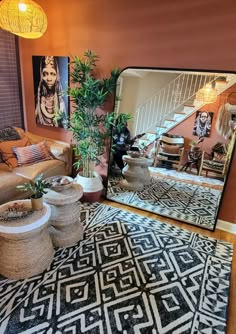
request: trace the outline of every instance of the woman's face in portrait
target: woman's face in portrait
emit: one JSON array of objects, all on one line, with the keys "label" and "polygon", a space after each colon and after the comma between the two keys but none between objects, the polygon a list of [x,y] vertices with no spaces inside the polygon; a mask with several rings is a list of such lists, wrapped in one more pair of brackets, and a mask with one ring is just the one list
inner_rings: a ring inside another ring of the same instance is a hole
[{"label": "woman's face in portrait", "polygon": [[207,113],[203,112],[202,112],[200,116],[200,119],[202,123],[206,123],[208,117]]},{"label": "woman's face in portrait", "polygon": [[42,78],[46,85],[50,90],[54,86],[57,78],[57,74],[56,71],[53,66],[49,63],[43,68],[42,73]]}]

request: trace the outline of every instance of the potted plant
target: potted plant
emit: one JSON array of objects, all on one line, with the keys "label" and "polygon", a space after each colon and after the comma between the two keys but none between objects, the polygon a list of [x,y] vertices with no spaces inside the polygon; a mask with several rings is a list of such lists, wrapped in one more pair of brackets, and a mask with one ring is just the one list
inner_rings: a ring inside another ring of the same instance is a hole
[{"label": "potted plant", "polygon": [[130,114],[121,114],[117,117],[114,112],[110,113],[100,109],[111,95],[115,92],[116,81],[120,73],[120,69],[115,69],[111,71],[109,77],[100,79],[96,68],[99,57],[89,50],[84,53],[83,57],[75,57],[71,63],[70,75],[72,86],[68,88],[68,94],[71,98],[73,109],[70,120],[69,130],[72,132],[75,143],[75,156],[79,158],[75,163],[76,168],[82,170],[77,174],[76,181],[82,185],[84,192],[84,199],[89,200],[90,193],[96,193],[100,196],[103,186],[100,178],[95,172],[95,166],[99,159],[104,154],[107,144],[107,140],[111,135],[111,130],[114,125],[122,127],[125,122],[130,118]]},{"label": "potted plant", "polygon": [[200,136],[198,140],[199,141],[193,141],[195,140],[190,141],[189,146],[190,144],[190,151],[194,152],[199,151],[200,151],[201,148],[200,147],[198,144],[202,143],[204,141],[204,137],[202,137]]},{"label": "potted plant", "polygon": [[33,183],[29,182],[17,186],[16,188],[22,191],[26,191],[24,192],[30,191],[31,193],[31,199],[32,209],[35,210],[41,210],[43,207],[43,195],[47,193],[46,189],[50,188],[51,186],[52,185],[45,180],[43,180],[43,174],[40,174],[40,175],[36,177],[34,182]]}]

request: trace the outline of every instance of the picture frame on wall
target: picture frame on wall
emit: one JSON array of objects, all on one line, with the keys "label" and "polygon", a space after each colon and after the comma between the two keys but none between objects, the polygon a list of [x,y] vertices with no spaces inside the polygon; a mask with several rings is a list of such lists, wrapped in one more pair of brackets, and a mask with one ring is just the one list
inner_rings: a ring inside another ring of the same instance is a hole
[{"label": "picture frame on wall", "polygon": [[32,56],[33,74],[35,105],[35,111],[36,123],[42,125],[64,128],[68,128],[69,118],[69,100],[65,93],[67,89],[69,80],[69,57],[59,56],[49,56]]},{"label": "picture frame on wall", "polygon": [[197,111],[193,129],[193,134],[194,136],[203,137],[209,137],[211,129],[213,116],[214,113],[213,112],[203,111]]}]

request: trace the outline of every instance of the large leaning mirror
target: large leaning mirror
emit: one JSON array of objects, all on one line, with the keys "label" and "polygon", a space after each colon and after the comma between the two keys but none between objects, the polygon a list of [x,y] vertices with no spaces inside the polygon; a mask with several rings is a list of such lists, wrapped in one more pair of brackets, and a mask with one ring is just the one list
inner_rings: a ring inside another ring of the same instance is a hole
[{"label": "large leaning mirror", "polygon": [[118,80],[116,94],[119,98],[115,108],[116,114],[129,113],[133,116],[122,130],[113,129],[113,143],[110,155],[108,184],[106,197],[111,200],[211,230],[214,230],[221,200],[233,153],[235,141],[236,89],[236,74],[232,73],[197,71],[138,68],[127,68],[121,74]]}]

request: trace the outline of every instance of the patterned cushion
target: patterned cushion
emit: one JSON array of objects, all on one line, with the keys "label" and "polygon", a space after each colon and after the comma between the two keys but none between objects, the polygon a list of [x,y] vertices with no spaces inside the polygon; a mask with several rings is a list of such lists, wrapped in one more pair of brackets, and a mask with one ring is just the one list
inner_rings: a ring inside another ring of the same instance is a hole
[{"label": "patterned cushion", "polygon": [[22,139],[10,141],[1,142],[0,145],[0,150],[3,161],[9,165],[9,167],[14,168],[18,166],[18,163],[15,154],[13,150],[13,147],[24,147],[30,144],[29,140],[26,136]]},{"label": "patterned cushion", "polygon": [[209,169],[216,170],[214,171],[222,172],[224,167],[224,163],[222,162],[215,161],[211,160],[203,160],[203,167]]},{"label": "patterned cushion", "polygon": [[45,140],[36,144],[25,147],[13,147],[13,150],[16,155],[18,163],[18,166],[27,165],[31,165],[35,163],[48,160],[53,159],[47,144]]},{"label": "patterned cushion", "polygon": [[171,153],[158,152],[157,158],[161,160],[164,160],[169,161],[167,160],[174,161],[179,161],[180,159],[180,155],[178,154],[169,154]]},{"label": "patterned cushion", "polygon": [[161,143],[161,147],[160,148],[161,152],[166,153],[175,154],[179,154],[180,146],[165,144],[167,143]]}]

